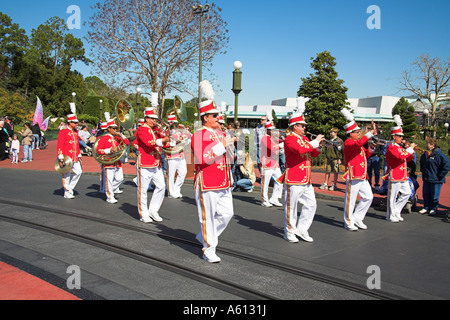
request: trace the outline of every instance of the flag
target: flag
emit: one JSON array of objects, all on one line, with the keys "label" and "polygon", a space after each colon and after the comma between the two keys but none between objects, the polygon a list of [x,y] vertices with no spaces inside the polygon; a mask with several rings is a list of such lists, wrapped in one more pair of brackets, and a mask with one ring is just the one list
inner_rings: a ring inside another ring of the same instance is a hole
[{"label": "flag", "polygon": [[33,118],[33,125],[37,123],[38,123],[40,127],[42,126],[43,116],[43,108],[40,100],[37,96],[37,103],[35,111]]},{"label": "flag", "polygon": [[42,131],[46,131],[48,127],[48,123],[50,118],[50,116],[46,118],[42,123],[42,125],[40,125],[40,127]]}]

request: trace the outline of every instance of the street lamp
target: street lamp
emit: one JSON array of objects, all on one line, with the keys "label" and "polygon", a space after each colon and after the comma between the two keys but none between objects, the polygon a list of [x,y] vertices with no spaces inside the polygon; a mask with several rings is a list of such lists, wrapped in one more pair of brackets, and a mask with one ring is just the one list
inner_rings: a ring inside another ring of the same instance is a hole
[{"label": "street lamp", "polygon": [[76,93],[74,92],[72,92],[72,98],[73,96],[72,102],[75,103],[75,99]]},{"label": "street lamp", "polygon": [[138,86],[136,90],[137,91],[136,98],[136,102],[137,112],[136,114],[138,120],[139,118],[139,113],[140,95],[141,90]]},{"label": "street lamp", "polygon": [[426,121],[425,126],[428,126],[428,119],[429,111],[428,109],[424,109],[423,113],[425,116]]},{"label": "street lamp", "polygon": [[200,15],[200,26],[199,47],[199,78],[198,85],[199,83],[198,98],[198,104],[200,104],[202,99],[200,87],[200,83],[202,82],[202,36],[203,14],[208,12],[210,8],[210,6],[207,2],[204,6],[200,4],[192,6],[193,13],[196,14]]},{"label": "street lamp", "polygon": [[102,106],[103,100],[101,99],[99,100],[100,108],[99,106],[100,111],[100,115],[99,120],[101,123],[102,117]]},{"label": "street lamp", "polygon": [[239,61],[235,61],[233,65],[234,69],[233,74],[233,82],[232,91],[234,92],[235,96],[235,102],[234,119],[235,123],[238,119],[238,96],[241,91],[242,91],[241,86],[242,73],[240,69],[242,68],[242,63]]}]

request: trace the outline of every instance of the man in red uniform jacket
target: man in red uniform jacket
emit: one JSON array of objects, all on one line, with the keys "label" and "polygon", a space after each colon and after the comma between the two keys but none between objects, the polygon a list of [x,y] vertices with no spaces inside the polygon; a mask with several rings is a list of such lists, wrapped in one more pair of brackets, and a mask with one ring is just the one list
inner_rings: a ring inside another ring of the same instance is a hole
[{"label": "man in red uniform jacket", "polygon": [[[145,118],[145,124],[139,127],[136,133],[136,141],[138,148],[138,154],[136,163],[138,180],[137,187],[137,193],[138,211],[142,222],[147,223],[154,221],[160,222],[163,221],[158,212],[164,199],[165,191],[165,186],[164,175],[161,166],[161,148],[163,144],[168,142],[169,138],[158,128],[157,117],[154,108],[146,108],[144,112]],[[155,188],[149,206],[147,202],[147,190],[152,180],[155,184]]]},{"label": "man in red uniform jacket", "polygon": [[409,185],[407,167],[407,162],[413,160],[413,157],[415,144],[413,143],[405,150],[401,145],[404,135],[401,126],[391,127],[391,136],[393,137],[394,143],[390,143],[387,149],[385,156],[387,163],[387,175],[384,179],[389,179],[388,198],[387,212],[386,219],[392,222],[397,222],[405,220],[401,216],[401,211],[406,204],[411,194],[411,189]]},{"label": "man in red uniform jacket", "polygon": [[[291,133],[285,138],[284,143],[286,163],[285,164],[286,169],[279,181],[284,182],[285,198],[285,202],[284,209],[285,213],[284,222],[284,239],[293,243],[298,242],[296,235],[308,242],[312,242],[313,238],[309,236],[308,231],[313,221],[317,206],[314,189],[311,183],[311,157],[317,157],[321,152],[321,146],[324,136],[320,134],[312,142],[305,136],[306,124],[301,113],[296,113],[290,116],[289,122]],[[296,208],[299,201],[303,205],[299,216]]]},{"label": "man in red uniform jacket", "polygon": [[[82,174],[81,157],[82,157],[79,146],[79,140],[77,128],[78,122],[76,114],[71,114],[67,116],[68,120],[68,127],[59,131],[57,143],[57,150],[60,167],[64,166],[64,157],[67,156],[73,161],[73,165],[71,170],[63,175],[62,180],[64,191],[64,198],[69,199],[73,199],[75,195],[73,191],[79,180]],[[71,171],[74,175],[71,179]]]},{"label": "man in red uniform jacket", "polygon": [[[123,175],[122,162],[119,160],[111,164],[102,164],[102,169],[104,188],[106,195],[106,201],[113,204],[119,202],[115,198],[114,194],[124,193],[119,188],[124,179]],[[129,146],[129,140],[119,132],[117,131],[118,127],[113,119],[108,120],[107,128],[108,134],[101,136],[97,146],[97,152],[100,154],[107,155],[116,152],[119,146],[122,142]]]},{"label": "man in red uniform jacket", "polygon": [[[281,207],[282,205],[278,199],[281,198],[283,185],[277,181],[281,176],[281,172],[279,164],[279,157],[280,143],[285,144],[279,140],[278,132],[271,130],[275,130],[275,126],[271,122],[267,122],[265,126],[266,130],[266,134],[261,138],[261,159],[260,157],[261,165],[261,205],[265,207],[272,207],[272,205]],[[269,200],[268,191],[270,181],[273,176],[275,181],[271,198]]]},{"label": "man in red uniform jacket", "polygon": [[203,102],[199,105],[199,109],[202,120],[203,127],[195,132],[191,141],[191,145],[194,155],[195,174],[194,181],[195,195],[201,232],[195,237],[203,245],[203,259],[212,263],[220,262],[221,260],[216,253],[216,248],[218,244],[218,238],[227,226],[234,213],[231,189],[232,183],[232,178],[230,167],[227,163],[226,149],[231,143],[230,139],[223,136],[222,132],[219,128],[219,113],[211,99]]},{"label": "man in red uniform jacket", "polygon": [[[362,222],[366,214],[369,209],[373,199],[373,195],[370,184],[367,179],[367,159],[373,151],[373,149],[365,147],[371,137],[376,134],[376,129],[372,129],[361,138],[361,128],[355,123],[352,117],[348,120],[352,120],[344,128],[347,134],[347,138],[344,144],[344,154],[347,170],[343,177],[346,181],[346,193],[344,207],[344,227],[348,230],[355,231],[359,229],[367,229],[367,226]],[[362,198],[355,209],[356,199],[358,195]]]}]

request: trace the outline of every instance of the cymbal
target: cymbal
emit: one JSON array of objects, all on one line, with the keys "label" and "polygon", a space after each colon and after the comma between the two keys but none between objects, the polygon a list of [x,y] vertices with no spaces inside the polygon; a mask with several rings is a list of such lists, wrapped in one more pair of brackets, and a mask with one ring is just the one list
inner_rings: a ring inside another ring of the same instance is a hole
[{"label": "cymbal", "polygon": [[54,167],[55,165],[55,171],[60,173],[63,174],[67,173],[68,172],[72,169],[73,164],[72,160],[69,156],[65,155],[64,158],[64,166],[61,168],[59,164],[59,159],[58,157],[55,161]]}]

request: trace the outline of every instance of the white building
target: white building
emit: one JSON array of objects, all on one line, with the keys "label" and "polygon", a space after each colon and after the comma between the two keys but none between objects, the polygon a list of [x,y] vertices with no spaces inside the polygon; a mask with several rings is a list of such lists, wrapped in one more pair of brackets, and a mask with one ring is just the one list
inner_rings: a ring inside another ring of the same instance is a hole
[{"label": "white building", "polygon": [[[401,98],[392,96],[374,96],[376,97],[358,98],[349,98],[347,101],[350,107],[354,112],[356,122],[371,122],[372,118],[376,123],[385,122],[392,122],[393,118],[391,113],[394,106]],[[296,112],[297,103],[295,98],[284,98],[280,99],[274,100],[269,105],[238,106],[238,119],[243,127],[254,127],[259,124],[259,120],[262,116],[271,115],[274,109],[277,118],[280,122],[279,127],[287,127],[287,121],[290,114]],[[226,110],[223,110],[229,122],[234,119],[234,106],[226,106]],[[409,96],[404,98],[411,104],[417,101],[417,96]],[[424,110],[417,110],[418,113]]]}]

